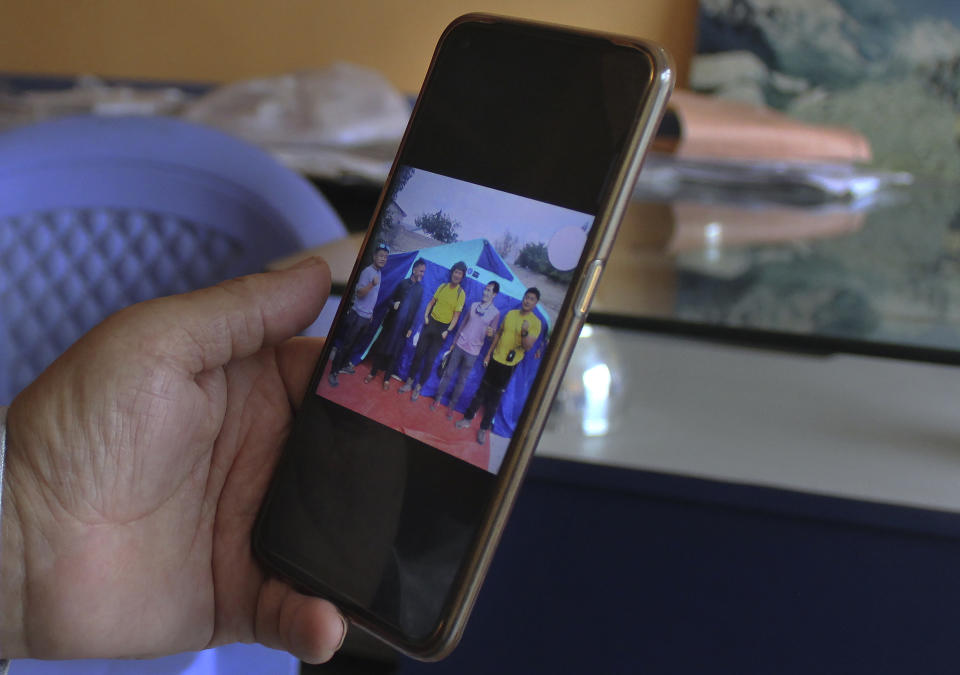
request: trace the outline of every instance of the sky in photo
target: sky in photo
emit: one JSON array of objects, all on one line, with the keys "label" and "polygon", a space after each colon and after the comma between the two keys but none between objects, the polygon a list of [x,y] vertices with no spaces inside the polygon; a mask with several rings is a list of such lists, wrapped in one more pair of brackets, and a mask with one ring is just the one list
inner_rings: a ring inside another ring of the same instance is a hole
[{"label": "sky in photo", "polygon": [[563,228],[573,226],[578,228],[593,222],[593,216],[508,193],[416,169],[395,200],[407,215],[405,220],[411,227],[420,215],[440,210],[461,224],[458,234],[460,242],[483,237],[494,243],[508,231],[519,237],[521,243],[548,243],[553,234]]}]

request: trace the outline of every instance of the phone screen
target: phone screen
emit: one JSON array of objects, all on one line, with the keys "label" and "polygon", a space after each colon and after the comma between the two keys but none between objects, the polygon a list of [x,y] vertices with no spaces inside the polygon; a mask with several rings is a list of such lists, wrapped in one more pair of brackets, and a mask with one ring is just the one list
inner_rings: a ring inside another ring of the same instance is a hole
[{"label": "phone screen", "polygon": [[347,313],[333,336],[336,353],[328,362],[317,389],[317,395],[490,473],[497,474],[539,369],[552,325],[560,312],[593,220],[592,215],[409,166],[400,166],[388,204],[375,227],[369,264],[362,268]]},{"label": "phone screen", "polygon": [[505,464],[532,409],[546,404],[531,397],[544,373],[554,328],[571,306],[570,290],[584,266],[597,219],[656,73],[649,52],[598,38],[500,23],[465,22],[448,31],[437,52],[364,251],[282,461],[260,522],[258,546],[306,589],[332,597],[353,616],[392,629],[394,642],[414,649],[437,631],[492,503]]}]

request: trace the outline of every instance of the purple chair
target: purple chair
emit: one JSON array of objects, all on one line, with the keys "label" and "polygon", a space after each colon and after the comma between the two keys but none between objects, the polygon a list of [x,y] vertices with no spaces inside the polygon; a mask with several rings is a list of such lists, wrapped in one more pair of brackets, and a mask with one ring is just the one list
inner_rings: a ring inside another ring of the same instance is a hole
[{"label": "purple chair", "polygon": [[170,118],[150,117],[105,118],[87,116],[44,122],[0,134],[0,404],[6,404],[75,340],[110,313],[138,301],[206,286],[234,276],[259,271],[271,260],[345,235],[345,229],[333,209],[310,183],[253,146],[212,129]]}]

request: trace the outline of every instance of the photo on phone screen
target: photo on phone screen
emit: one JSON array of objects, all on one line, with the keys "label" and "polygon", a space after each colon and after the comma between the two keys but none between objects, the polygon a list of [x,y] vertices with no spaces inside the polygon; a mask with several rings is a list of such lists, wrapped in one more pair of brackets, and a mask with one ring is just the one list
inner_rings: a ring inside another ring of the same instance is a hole
[{"label": "photo on phone screen", "polygon": [[497,474],[548,345],[552,323],[557,318],[594,219],[592,215],[408,166],[399,166],[393,190],[374,229],[350,304],[332,337],[335,350],[320,378],[316,394],[490,473]]}]

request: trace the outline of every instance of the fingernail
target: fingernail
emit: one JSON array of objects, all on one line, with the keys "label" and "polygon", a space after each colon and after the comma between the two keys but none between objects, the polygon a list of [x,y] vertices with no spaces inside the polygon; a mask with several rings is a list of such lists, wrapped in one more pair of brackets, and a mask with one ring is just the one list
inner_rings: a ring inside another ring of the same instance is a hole
[{"label": "fingernail", "polygon": [[335,652],[340,650],[344,643],[347,635],[348,629],[348,625],[347,621],[343,615],[338,615],[341,621],[342,627],[342,634],[340,639],[337,645],[334,650]]}]

